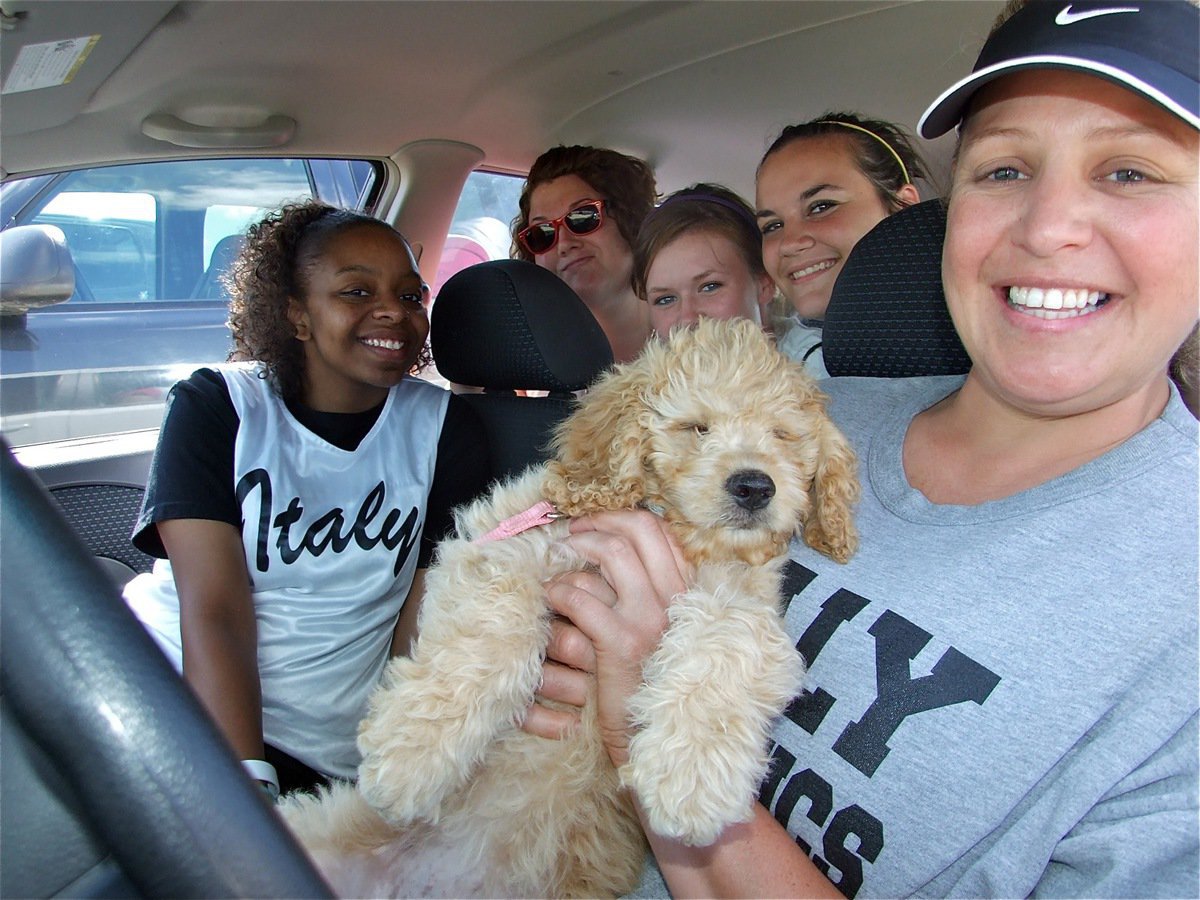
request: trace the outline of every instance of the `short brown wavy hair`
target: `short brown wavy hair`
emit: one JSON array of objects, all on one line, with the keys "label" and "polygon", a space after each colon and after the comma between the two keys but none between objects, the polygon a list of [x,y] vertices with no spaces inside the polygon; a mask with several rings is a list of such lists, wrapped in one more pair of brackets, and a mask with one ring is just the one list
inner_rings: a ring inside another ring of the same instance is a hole
[{"label": "short brown wavy hair", "polygon": [[511,224],[512,244],[511,256],[530,262],[534,258],[517,240],[516,235],[529,224],[530,201],[533,190],[539,186],[568,175],[576,175],[599,195],[596,199],[605,200],[605,213],[615,221],[624,240],[632,248],[642,221],[653,208],[657,199],[657,188],[653,171],[645,161],[610,149],[576,145],[554,147],[541,154],[531,167],[519,199],[519,214]]},{"label": "short brown wavy hair", "polygon": [[[228,358],[232,361],[257,361],[263,365],[263,373],[284,400],[300,400],[303,396],[305,354],[288,315],[290,297],[304,298],[308,291],[308,275],[332,238],[352,229],[364,227],[382,228],[399,235],[392,226],[375,218],[312,200],[283,206],[249,227],[244,245],[224,279],[231,297],[228,323],[235,345]],[[431,361],[428,344],[421,351],[413,368],[414,375]]]}]

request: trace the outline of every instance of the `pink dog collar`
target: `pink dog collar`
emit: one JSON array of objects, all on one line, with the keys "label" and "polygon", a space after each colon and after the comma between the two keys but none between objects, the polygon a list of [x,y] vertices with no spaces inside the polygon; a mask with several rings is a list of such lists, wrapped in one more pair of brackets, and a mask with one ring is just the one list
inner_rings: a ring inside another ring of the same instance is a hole
[{"label": "pink dog collar", "polygon": [[561,517],[553,505],[546,501],[541,501],[523,512],[504,520],[492,530],[474,540],[473,543],[483,543],[510,537],[532,528],[546,524]]}]

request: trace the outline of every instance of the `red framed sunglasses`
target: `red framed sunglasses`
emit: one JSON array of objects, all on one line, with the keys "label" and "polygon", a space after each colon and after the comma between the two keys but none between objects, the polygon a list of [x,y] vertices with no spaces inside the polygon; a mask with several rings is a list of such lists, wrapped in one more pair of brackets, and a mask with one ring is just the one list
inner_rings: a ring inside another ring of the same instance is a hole
[{"label": "red framed sunglasses", "polygon": [[559,218],[531,225],[520,231],[517,236],[519,242],[533,255],[545,254],[557,244],[559,233],[559,226],[564,226],[574,235],[585,235],[597,231],[604,223],[604,200],[591,200],[580,204]]}]

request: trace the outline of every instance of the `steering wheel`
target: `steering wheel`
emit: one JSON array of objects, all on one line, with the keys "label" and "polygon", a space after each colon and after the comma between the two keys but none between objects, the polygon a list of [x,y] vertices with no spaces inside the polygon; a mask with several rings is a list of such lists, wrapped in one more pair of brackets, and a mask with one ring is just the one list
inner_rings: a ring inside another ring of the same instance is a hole
[{"label": "steering wheel", "polygon": [[147,897],[332,897],[330,891],[256,785],[246,775],[202,707],[123,602],[112,582],[63,519],[45,489],[16,460],[0,439],[0,498],[4,536],[0,549],[3,601],[0,605],[0,705],[4,726],[2,779],[4,826],[3,896],[45,896],[52,893],[111,895],[113,880]]}]

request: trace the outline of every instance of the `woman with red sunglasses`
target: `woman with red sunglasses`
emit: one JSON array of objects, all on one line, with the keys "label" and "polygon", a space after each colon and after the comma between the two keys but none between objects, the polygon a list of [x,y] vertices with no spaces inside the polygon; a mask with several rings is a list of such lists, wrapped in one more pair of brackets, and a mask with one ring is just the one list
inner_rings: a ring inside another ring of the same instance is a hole
[{"label": "woman with red sunglasses", "polygon": [[636,356],[651,334],[647,305],[640,301],[632,286],[633,257],[631,247],[641,222],[655,205],[656,187],[653,172],[644,161],[608,149],[583,146],[559,146],[542,153],[531,168],[519,202],[520,213],[513,224],[514,256],[555,272],[582,298],[607,335],[616,362],[625,362]]}]

